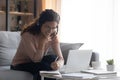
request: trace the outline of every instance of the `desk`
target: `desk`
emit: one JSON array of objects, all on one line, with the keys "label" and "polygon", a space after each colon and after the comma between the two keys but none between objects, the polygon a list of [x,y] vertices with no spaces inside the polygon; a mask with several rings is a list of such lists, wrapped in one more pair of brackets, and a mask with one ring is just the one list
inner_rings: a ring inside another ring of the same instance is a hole
[{"label": "desk", "polygon": [[120,80],[120,77],[115,77],[113,78],[108,78],[104,79],[106,78],[102,79],[98,79],[101,80]]},{"label": "desk", "polygon": [[41,74],[41,80],[44,80],[45,76],[46,78],[50,78],[61,79],[61,77],[57,76],[47,76],[43,74]]},{"label": "desk", "polygon": [[44,77],[50,78],[54,78],[58,80],[98,80],[98,78],[92,74],[80,73],[71,73],[58,75],[49,75],[51,76],[44,74],[40,73],[41,77],[41,80],[44,80]]},{"label": "desk", "polygon": [[105,77],[101,77],[97,80],[120,80],[120,74],[119,76],[120,73],[118,71],[116,76],[109,76]]},{"label": "desk", "polygon": [[117,75],[113,77],[101,78],[98,80],[120,80],[120,72],[117,71]]},{"label": "desk", "polygon": [[81,79],[75,78],[77,79],[73,78],[65,79],[59,79],[62,80],[120,80],[120,77],[115,77],[111,78],[103,78],[99,79],[99,78],[94,79],[96,78],[92,79]]},{"label": "desk", "polygon": [[[71,75],[66,77],[63,75],[62,76],[58,75],[49,76],[42,74],[41,75],[41,80],[44,80],[44,77],[50,78],[54,78],[58,80],[120,80],[120,77],[116,76],[111,77],[110,75],[110,77],[106,76],[108,77],[100,77],[100,78],[96,76],[94,78],[94,75],[92,79],[89,75],[88,77],[86,76],[83,78],[82,78],[78,76],[76,76],[80,74],[81,76],[81,73],[75,73],[72,77]],[[84,72],[84,74],[85,74],[85,73]]]}]

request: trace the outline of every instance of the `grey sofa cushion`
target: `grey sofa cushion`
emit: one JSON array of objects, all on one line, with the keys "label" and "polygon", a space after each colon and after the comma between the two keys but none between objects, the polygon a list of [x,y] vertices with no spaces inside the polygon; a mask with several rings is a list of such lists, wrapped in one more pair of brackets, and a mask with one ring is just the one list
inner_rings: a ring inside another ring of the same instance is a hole
[{"label": "grey sofa cushion", "polygon": [[33,80],[33,78],[32,74],[31,74],[28,72],[21,71],[9,70],[4,70],[0,71],[0,80]]},{"label": "grey sofa cushion", "polygon": [[[65,65],[66,63],[66,61],[68,56],[69,50],[75,50],[80,48],[83,44],[84,43],[60,43],[61,50],[65,61]],[[48,50],[48,54],[53,54],[53,50],[51,48]]]},{"label": "grey sofa cushion", "polygon": [[20,41],[20,32],[16,32],[4,31],[0,31],[0,67],[1,65],[4,66],[10,65],[13,58],[15,54]]}]

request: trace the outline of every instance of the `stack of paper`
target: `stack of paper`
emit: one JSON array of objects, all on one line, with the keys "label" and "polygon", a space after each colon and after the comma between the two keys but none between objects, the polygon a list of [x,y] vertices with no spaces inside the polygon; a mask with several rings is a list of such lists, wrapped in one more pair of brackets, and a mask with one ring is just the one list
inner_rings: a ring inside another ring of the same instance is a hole
[{"label": "stack of paper", "polygon": [[65,73],[67,74],[62,74],[62,77],[66,79],[66,78],[69,79],[69,78],[72,79],[70,78],[74,79],[78,79],[76,78],[81,79],[92,79],[96,78],[96,76],[92,74],[80,73]]},{"label": "stack of paper", "polygon": [[58,71],[40,71],[40,75],[43,77],[52,78],[60,79],[58,78],[67,79],[89,79],[96,80],[97,77],[96,76],[92,74],[82,73],[68,73],[62,74]]},{"label": "stack of paper", "polygon": [[61,73],[57,70],[55,71],[40,71],[40,75],[44,77],[53,78],[62,78],[62,77]]},{"label": "stack of paper", "polygon": [[80,71],[82,72],[95,74],[100,75],[105,74],[103,75],[108,74],[114,74],[118,73],[114,71],[110,71],[100,70],[82,70],[84,71]]},{"label": "stack of paper", "polygon": [[113,77],[117,75],[117,72],[113,71],[109,71],[101,70],[84,70],[80,72],[86,73],[93,74],[97,76],[98,77]]}]

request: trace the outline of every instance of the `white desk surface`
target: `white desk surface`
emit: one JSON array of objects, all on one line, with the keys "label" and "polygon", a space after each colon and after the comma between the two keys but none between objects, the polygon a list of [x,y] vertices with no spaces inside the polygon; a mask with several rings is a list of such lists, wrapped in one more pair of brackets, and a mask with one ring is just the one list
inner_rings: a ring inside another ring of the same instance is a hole
[{"label": "white desk surface", "polygon": [[120,80],[120,78],[105,78],[107,79],[103,78],[105,79],[98,79],[101,80]]},{"label": "white desk surface", "polygon": [[[93,79],[86,79],[74,78],[76,77],[72,78],[71,77],[69,78],[62,78],[57,80],[119,80],[120,80],[120,72],[117,72],[117,76],[110,77],[112,76],[108,77],[110,76],[105,77],[101,77],[98,79],[97,78]],[[43,77],[46,77],[44,74]],[[43,78],[43,80],[44,80],[44,79]]]}]

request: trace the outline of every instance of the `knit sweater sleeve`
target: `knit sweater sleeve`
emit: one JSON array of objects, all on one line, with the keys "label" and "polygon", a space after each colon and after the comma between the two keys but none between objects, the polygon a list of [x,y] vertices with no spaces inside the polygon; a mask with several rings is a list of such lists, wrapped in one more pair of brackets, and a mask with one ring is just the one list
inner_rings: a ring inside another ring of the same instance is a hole
[{"label": "knit sweater sleeve", "polygon": [[24,33],[22,36],[21,44],[22,43],[23,44],[24,52],[33,62],[37,62],[41,61],[42,58],[44,54],[44,50],[39,50],[41,49],[36,48],[34,37],[35,36],[29,33]]},{"label": "knit sweater sleeve", "polygon": [[58,37],[57,36],[53,38],[55,39],[52,40],[52,44],[51,45],[53,49],[55,54],[57,55],[59,59],[58,58],[58,62],[60,66],[61,67],[62,67],[64,63],[64,59],[62,53],[60,46],[60,43]]}]

